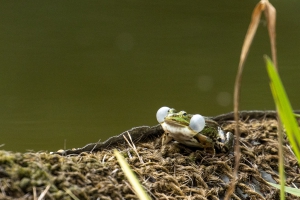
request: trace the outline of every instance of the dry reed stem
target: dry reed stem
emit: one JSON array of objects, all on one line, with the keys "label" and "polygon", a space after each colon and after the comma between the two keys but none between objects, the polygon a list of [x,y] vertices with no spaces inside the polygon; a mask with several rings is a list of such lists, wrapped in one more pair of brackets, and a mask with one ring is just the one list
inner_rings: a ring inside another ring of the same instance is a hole
[{"label": "dry reed stem", "polygon": [[253,11],[251,21],[249,25],[248,30],[246,34],[242,48],[236,79],[234,89],[234,118],[236,122],[235,133],[236,136],[235,141],[235,167],[233,171],[233,178],[228,189],[226,193],[225,200],[228,200],[233,192],[234,192],[236,183],[238,179],[237,175],[239,166],[241,153],[240,150],[240,142],[239,123],[238,125],[239,117],[238,113],[239,107],[239,101],[241,84],[243,68],[254,37],[260,20],[262,11],[264,11],[268,24],[268,28],[271,46],[272,56],[275,66],[277,66],[276,47],[276,34],[275,30],[276,18],[276,11],[274,7],[270,4],[268,0],[261,0],[256,6]]}]

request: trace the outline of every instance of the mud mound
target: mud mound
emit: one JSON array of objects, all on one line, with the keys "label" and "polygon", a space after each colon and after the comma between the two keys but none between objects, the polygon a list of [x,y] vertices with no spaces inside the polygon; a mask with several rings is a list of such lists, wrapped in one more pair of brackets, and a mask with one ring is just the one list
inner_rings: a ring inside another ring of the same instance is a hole
[{"label": "mud mound", "polygon": [[[132,149],[125,143],[111,146],[94,153],[82,153],[72,156],[53,155],[46,153],[14,153],[0,150],[0,199],[37,199],[44,191],[46,199],[72,199],[76,197],[80,199],[137,199],[137,198],[115,158],[112,149],[117,148],[127,160],[131,167],[150,196],[154,199],[222,199],[230,181],[234,163],[234,152],[212,155],[202,150],[189,148],[175,142],[164,146],[160,145],[160,137],[156,136],[146,141],[136,143],[137,150],[142,159],[142,163]],[[266,181],[278,183],[278,161],[277,120],[269,118],[265,118],[260,120],[256,119],[247,120],[240,123],[241,137],[241,162],[239,172],[239,179],[236,190],[231,199],[279,199],[279,191],[268,185]],[[287,185],[294,187],[300,187],[300,169],[285,137],[284,151]],[[224,130],[234,132],[234,121],[225,121],[221,124]],[[286,199],[297,199],[294,196],[287,194]]]}]

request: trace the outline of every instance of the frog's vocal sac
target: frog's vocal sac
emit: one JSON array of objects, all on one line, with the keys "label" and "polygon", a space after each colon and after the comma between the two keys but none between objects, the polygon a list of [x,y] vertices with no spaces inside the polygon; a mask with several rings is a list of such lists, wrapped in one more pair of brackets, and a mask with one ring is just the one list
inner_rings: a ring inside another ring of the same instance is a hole
[{"label": "frog's vocal sac", "polygon": [[162,144],[164,145],[168,143],[173,139],[178,142],[187,146],[191,147],[195,147],[207,149],[211,149],[215,154],[215,150],[223,152],[228,152],[232,148],[234,136],[231,132],[224,133],[218,123],[210,118],[197,114],[193,115],[183,111],[177,112],[175,109],[167,107],[162,107],[156,112],[156,117],[165,132],[162,139]]}]

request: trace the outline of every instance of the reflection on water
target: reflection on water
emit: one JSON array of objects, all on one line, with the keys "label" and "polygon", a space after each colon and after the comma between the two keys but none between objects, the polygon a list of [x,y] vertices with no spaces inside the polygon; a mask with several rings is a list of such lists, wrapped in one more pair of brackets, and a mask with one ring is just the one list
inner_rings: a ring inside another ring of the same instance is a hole
[{"label": "reflection on water", "polygon": [[[149,2],[138,3],[133,1],[119,2],[110,1],[106,2],[74,3],[61,2],[35,3],[12,2],[2,2],[0,16],[1,20],[0,89],[0,125],[2,150],[24,151],[28,149],[53,151],[62,148],[66,143],[67,148],[80,147],[90,142],[97,142],[136,126],[157,124],[155,114],[158,108],[165,106],[209,116],[232,111],[232,102],[233,88],[240,50],[255,2],[251,1],[239,1],[225,2],[216,7],[214,2],[177,1]],[[299,13],[297,9],[300,3],[296,2],[273,2],[278,9],[278,47],[280,72],[294,107],[298,107],[299,90],[294,86],[299,84],[299,58],[298,54],[300,29],[298,25]],[[262,23],[250,52],[243,79],[241,105],[242,109],[274,109],[262,56],[269,53],[269,42],[266,30]]]}]

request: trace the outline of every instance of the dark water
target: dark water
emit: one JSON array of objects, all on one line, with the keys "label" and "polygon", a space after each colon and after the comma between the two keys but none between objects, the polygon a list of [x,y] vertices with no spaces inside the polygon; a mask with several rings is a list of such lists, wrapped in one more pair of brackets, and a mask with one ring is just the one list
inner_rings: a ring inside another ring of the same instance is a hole
[{"label": "dark water", "polygon": [[[249,23],[252,10],[257,1],[175,1],[84,1],[21,1],[17,2],[7,1],[1,3],[0,12],[1,25],[0,34],[1,45],[0,62],[0,144],[5,144],[2,149],[23,152],[30,149],[37,151],[42,150],[53,151],[64,147],[65,140],[67,148],[80,147],[90,142],[102,140],[136,126],[157,124],[155,117],[156,110],[165,105],[193,113],[199,113],[210,116],[232,111],[233,88],[241,46]],[[300,58],[299,54],[300,38],[300,1],[271,1],[277,9],[277,35],[278,59],[281,75],[294,108],[299,109],[299,69]],[[241,109],[274,109],[274,104],[270,94],[267,75],[262,57],[266,54],[270,55],[269,41],[264,19],[262,21],[248,59],[243,80],[241,102]]]}]

